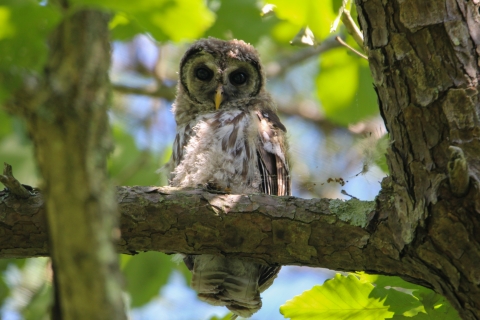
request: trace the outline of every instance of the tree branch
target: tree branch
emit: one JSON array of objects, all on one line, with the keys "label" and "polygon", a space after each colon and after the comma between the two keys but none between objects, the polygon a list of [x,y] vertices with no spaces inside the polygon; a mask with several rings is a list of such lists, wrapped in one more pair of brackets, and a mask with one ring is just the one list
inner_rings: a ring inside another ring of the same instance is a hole
[{"label": "tree branch", "polygon": [[[303,199],[292,197],[276,197],[262,194],[250,195],[226,195],[212,194],[202,190],[181,191],[170,187],[118,187],[117,196],[121,217],[121,238],[118,248],[119,252],[131,254],[140,251],[160,251],[168,253],[202,254],[206,253],[249,258],[275,265],[301,265],[315,267],[325,267],[338,270],[368,270],[372,272],[392,274],[406,274],[406,265],[400,263],[398,250],[392,245],[385,247],[382,243],[394,243],[392,233],[378,227],[378,214],[375,210],[375,202],[370,201],[327,199]],[[41,192],[23,202],[4,193],[0,195],[0,258],[10,257],[21,258],[48,255],[44,201]],[[377,241],[380,236],[383,242]]]},{"label": "tree branch", "polygon": [[175,88],[173,87],[160,86],[138,87],[133,87],[120,84],[112,84],[112,88],[116,91],[120,93],[127,94],[132,94],[143,95],[156,98],[162,98],[171,101],[175,99]]},{"label": "tree branch", "polygon": [[[450,214],[461,203],[474,203],[477,196],[476,189],[472,189],[464,198],[453,201],[439,201],[433,208],[433,213],[427,226],[419,231],[419,240],[405,246],[402,236],[404,222],[400,214],[404,209],[395,205],[392,178],[386,178],[382,183],[382,191],[374,202],[354,200],[344,201],[333,199],[301,199],[293,197],[279,197],[260,194],[250,195],[226,195],[212,194],[202,190],[179,190],[168,187],[117,187],[117,199],[120,210],[121,238],[116,248],[120,253],[134,254],[140,251],[159,251],[167,253],[206,254],[241,257],[273,265],[299,265],[349,271],[365,271],[371,273],[400,276],[406,280],[434,289],[439,293],[446,295],[457,309],[461,309],[460,299],[467,295],[472,302],[477,299],[478,287],[471,279],[477,273],[471,273],[480,257],[480,246],[475,235],[479,215],[457,212],[455,217]],[[43,195],[39,193],[25,200],[10,196],[6,190],[0,193],[0,258],[20,258],[49,255]],[[438,268],[457,271],[455,278],[446,279]],[[450,192],[447,183],[439,184],[438,191],[442,198]],[[446,289],[453,285],[459,287],[457,299]]]}]

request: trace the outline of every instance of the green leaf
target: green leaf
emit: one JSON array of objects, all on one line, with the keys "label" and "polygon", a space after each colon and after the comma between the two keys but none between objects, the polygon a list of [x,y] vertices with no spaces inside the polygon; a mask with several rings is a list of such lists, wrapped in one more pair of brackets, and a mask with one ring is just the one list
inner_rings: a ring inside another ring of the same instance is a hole
[{"label": "green leaf", "polygon": [[[424,287],[423,290],[419,290],[413,293],[418,297],[423,304],[425,311],[426,315],[418,314],[425,317],[425,319],[448,320],[461,320],[457,312],[448,302],[444,297]],[[414,318],[417,319],[417,317]]]},{"label": "green leaf", "polygon": [[455,309],[448,303],[444,297],[427,288],[414,284],[405,281],[399,277],[394,277],[379,275],[370,275],[363,273],[358,273],[361,282],[375,283],[375,289],[371,292],[370,297],[381,299],[385,299],[384,304],[390,306],[389,310],[395,313],[394,319],[412,319],[420,320],[425,319],[456,320],[460,319]]},{"label": "green leaf", "polygon": [[45,6],[39,5],[36,1],[26,0],[7,0],[2,2],[0,9],[0,58],[0,68],[5,69],[9,69],[13,67],[19,67],[38,70],[43,66],[46,58],[47,50],[46,37],[55,25],[59,22],[61,15],[56,9],[50,6]]},{"label": "green leaf", "polygon": [[172,270],[175,266],[175,264],[170,257],[163,253],[153,252],[149,252],[141,253],[131,258],[126,264],[123,269],[124,274],[127,282],[127,291],[131,294],[131,307],[139,307],[150,301],[153,297],[158,295],[160,288],[167,282]]},{"label": "green leaf", "polygon": [[233,313],[229,312],[231,313],[227,313],[225,316],[221,317],[213,316],[212,317],[208,319],[211,320],[230,320],[233,315]]},{"label": "green leaf", "polygon": [[378,275],[371,275],[363,273],[358,273],[361,282],[375,283],[375,289],[371,292],[370,297],[381,299],[385,299],[384,304],[389,306],[389,310],[395,313],[394,319],[402,319],[405,317],[412,317],[420,313],[425,312],[423,305],[419,299],[411,293],[415,290],[422,290],[426,288],[405,281],[399,277],[394,277]]},{"label": "green leaf", "polygon": [[[38,177],[32,143],[24,137],[18,132],[12,132],[0,138],[0,154],[1,156],[0,163],[6,162],[12,165],[14,175],[21,183],[33,186],[38,186]],[[14,120],[11,124],[15,125]]]},{"label": "green leaf", "polygon": [[18,87],[21,84],[23,75],[27,72],[38,71],[43,67],[47,56],[47,47],[46,38],[54,26],[59,22],[61,15],[56,9],[46,5],[39,5],[37,1],[29,0],[3,0],[0,6],[0,102],[6,99],[11,91]]},{"label": "green leaf", "polygon": [[337,14],[333,8],[332,0],[324,0],[320,1],[316,0],[304,0],[300,1],[282,0],[270,0],[268,3],[275,5],[275,12],[278,18],[288,22],[293,26],[295,26],[296,32],[302,28],[308,26],[312,31],[317,39],[323,39],[329,35],[330,31],[330,27]]},{"label": "green leaf", "polygon": [[9,296],[10,292],[10,288],[6,285],[4,276],[3,275],[7,268],[10,264],[15,264],[20,268],[24,265],[25,261],[25,259],[0,259],[0,305],[3,305],[4,300]]},{"label": "green leaf", "polygon": [[101,7],[108,10],[112,10],[117,13],[111,23],[112,33],[115,39],[126,40],[141,32],[146,32],[153,36],[156,40],[161,41],[171,40],[176,42],[184,40],[191,40],[199,37],[211,26],[214,21],[214,15],[208,8],[203,0],[141,0],[137,1],[117,0],[74,0],[77,5]]},{"label": "green leaf", "polygon": [[158,156],[151,153],[147,150],[139,150],[133,137],[121,127],[117,125],[114,128],[115,149],[108,162],[108,171],[117,184],[122,185],[163,185],[161,179],[160,175],[155,172],[160,166]]},{"label": "green leaf", "polygon": [[320,71],[316,80],[317,90],[317,94],[322,104],[323,109],[327,118],[335,123],[346,126],[351,123],[355,123],[378,113],[377,97],[373,88],[373,82],[367,62],[360,58],[352,55],[344,48],[339,48],[325,53],[320,58]]},{"label": "green leaf", "polygon": [[118,12],[112,19],[110,22],[109,27],[111,31],[113,39],[122,41],[126,41],[132,38],[136,35],[143,32],[144,30],[136,21],[135,19],[131,18],[126,14],[122,12]]},{"label": "green leaf", "polygon": [[10,293],[10,289],[6,284],[2,275],[0,278],[0,305],[4,305],[4,300],[8,297]]},{"label": "green leaf", "polygon": [[[271,29],[279,20],[272,16],[270,17],[262,18],[260,8],[256,0],[224,0],[220,2],[220,7],[216,13],[217,15],[217,19],[212,27],[206,32],[206,36],[211,36],[219,38],[234,38],[241,39],[250,43],[255,43],[259,40],[261,36],[269,33]],[[245,21],[249,21],[246,25]]]},{"label": "green leaf", "polygon": [[322,286],[315,286],[310,290],[306,291],[290,300],[280,307],[280,311],[285,317],[293,320],[322,319],[326,320],[331,319],[367,320],[370,319],[374,320],[390,318],[395,314],[389,311],[387,306],[380,299],[368,297],[375,286],[368,283],[362,282],[355,276],[351,274],[345,277],[340,274],[336,274],[334,278],[326,281]]},{"label": "green leaf", "polygon": [[6,112],[1,109],[0,110],[0,139],[1,139],[11,133],[13,128],[12,126],[12,122],[11,118]]},{"label": "green leaf", "polygon": [[52,288],[50,284],[44,283],[33,295],[30,301],[21,312],[25,320],[40,320],[45,319],[45,315],[48,315],[53,301],[53,292]]},{"label": "green leaf", "polygon": [[370,295],[370,297],[381,299],[385,299],[384,304],[390,307],[388,310],[395,313],[395,319],[398,316],[404,316],[411,317],[416,315],[420,312],[424,312],[424,308],[422,303],[414,296],[407,291],[402,291],[401,288],[395,287],[390,287],[384,288],[377,285]]},{"label": "green leaf", "polygon": [[429,290],[425,288],[425,287],[408,282],[399,277],[390,276],[378,275],[367,274],[363,272],[358,272],[357,274],[359,277],[360,281],[365,282],[375,283],[376,287],[382,287],[380,288],[391,287],[398,287],[406,289],[417,290]]}]

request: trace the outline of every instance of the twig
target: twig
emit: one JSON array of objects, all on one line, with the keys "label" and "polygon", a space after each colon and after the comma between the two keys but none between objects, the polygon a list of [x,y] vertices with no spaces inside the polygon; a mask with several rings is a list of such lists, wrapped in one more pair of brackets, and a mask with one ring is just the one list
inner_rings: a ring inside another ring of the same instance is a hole
[{"label": "twig", "polygon": [[358,201],[358,198],[354,196],[353,196],[348,193],[343,189],[341,191],[342,195],[343,194],[352,198],[353,199],[357,199]]},{"label": "twig", "polygon": [[267,78],[271,78],[278,77],[284,74],[291,67],[310,58],[317,56],[320,54],[335,48],[339,47],[341,45],[334,39],[336,38],[332,36],[324,40],[320,45],[313,47],[309,47],[298,51],[294,54],[290,56],[286,57],[275,62],[269,63],[266,67],[266,72]]},{"label": "twig", "polygon": [[173,87],[162,86],[158,87],[159,86],[149,87],[132,87],[120,84],[112,84],[112,88],[116,91],[126,94],[133,94],[144,95],[148,96],[153,97],[163,98],[172,101],[175,97],[175,88]]},{"label": "twig", "polygon": [[28,198],[32,195],[13,175],[12,166],[4,162],[4,166],[3,175],[0,175],[0,182],[1,182],[9,189],[10,193],[11,193],[16,196],[24,199]]},{"label": "twig", "polygon": [[364,47],[364,41],[363,36],[360,30],[352,18],[349,11],[346,9],[344,9],[341,16],[341,20],[345,26],[347,30],[347,31],[354,39],[357,44],[363,49]]},{"label": "twig", "polygon": [[338,36],[335,39],[342,45],[349,49],[356,54],[362,58],[368,60],[368,57],[361,53],[360,52],[349,45],[342,39]]}]

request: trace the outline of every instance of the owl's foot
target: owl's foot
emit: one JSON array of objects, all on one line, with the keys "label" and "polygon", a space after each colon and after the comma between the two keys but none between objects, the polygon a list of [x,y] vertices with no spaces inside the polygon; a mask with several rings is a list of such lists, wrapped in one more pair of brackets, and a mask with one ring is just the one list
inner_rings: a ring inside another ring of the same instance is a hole
[{"label": "owl's foot", "polygon": [[211,193],[224,194],[229,194],[231,193],[231,189],[229,187],[223,188],[217,184],[212,182],[208,182],[206,186],[205,190]]}]

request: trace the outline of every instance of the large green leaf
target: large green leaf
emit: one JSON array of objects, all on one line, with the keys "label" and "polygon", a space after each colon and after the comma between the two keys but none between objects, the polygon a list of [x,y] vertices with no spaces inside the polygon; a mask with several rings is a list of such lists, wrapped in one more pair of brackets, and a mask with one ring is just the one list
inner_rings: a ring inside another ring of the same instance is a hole
[{"label": "large green leaf", "polygon": [[323,109],[327,118],[332,121],[341,125],[347,125],[351,123],[355,123],[378,113],[377,97],[373,87],[373,81],[366,61],[349,53],[346,48],[338,48],[325,53],[320,58],[320,71],[316,80],[317,90],[317,94],[322,104]]},{"label": "large green leaf", "polygon": [[160,41],[173,40],[171,41],[191,40],[199,37],[211,26],[214,21],[214,15],[208,8],[203,0],[141,0],[137,1],[117,0],[74,0],[77,5],[101,7],[105,9],[112,10],[117,13],[110,24],[115,39],[125,40],[141,32],[146,32],[152,35],[156,40]]},{"label": "large green leaf", "polygon": [[175,266],[175,264],[172,260],[171,256],[157,252],[145,252],[132,257],[128,261],[123,268],[123,270],[127,283],[127,291],[131,294],[131,307],[139,307],[150,301],[155,296],[157,296],[161,287],[166,284],[171,273]]},{"label": "large green leaf", "polygon": [[310,290],[306,291],[290,300],[280,307],[280,311],[285,317],[294,320],[321,319],[327,320],[329,319],[370,320],[368,319],[376,320],[390,318],[395,314],[388,310],[388,306],[385,306],[383,301],[377,298],[371,298],[369,295],[375,287],[371,284],[362,282],[354,275],[343,276],[337,273],[334,278],[326,281],[323,285],[314,287]]},{"label": "large green leaf", "polygon": [[224,0],[220,2],[220,7],[217,12],[217,19],[212,27],[206,32],[206,36],[213,36],[219,38],[237,38],[252,43],[256,43],[262,35],[268,34],[278,20],[273,17],[262,18],[260,8],[256,0]]}]

